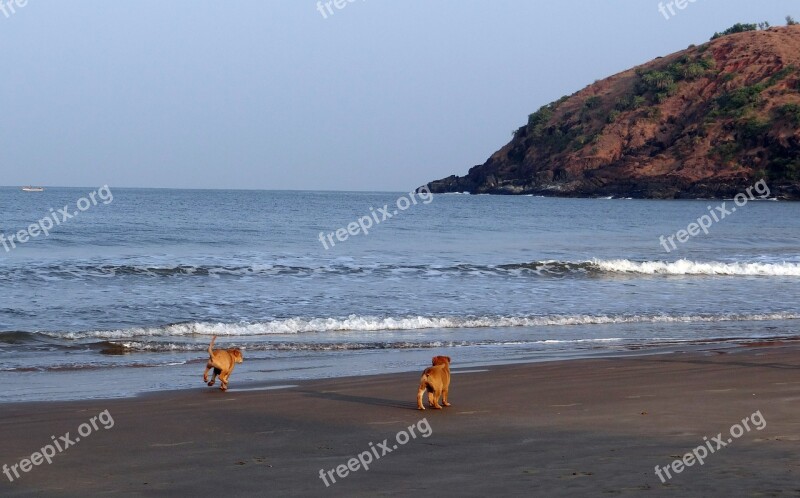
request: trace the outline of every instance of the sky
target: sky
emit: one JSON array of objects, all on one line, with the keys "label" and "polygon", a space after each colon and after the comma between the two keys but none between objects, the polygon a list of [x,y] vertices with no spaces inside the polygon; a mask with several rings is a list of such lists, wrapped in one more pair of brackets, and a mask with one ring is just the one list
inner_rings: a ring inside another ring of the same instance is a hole
[{"label": "sky", "polygon": [[309,0],[0,0],[0,123],[0,185],[20,185],[295,190],[404,191],[452,174],[464,174],[510,140],[512,131],[527,122],[527,115],[541,106],[613,74],[709,39],[711,35],[741,21],[783,25],[786,14],[800,19],[798,0],[698,0],[662,15],[657,0],[338,0],[342,8]]}]

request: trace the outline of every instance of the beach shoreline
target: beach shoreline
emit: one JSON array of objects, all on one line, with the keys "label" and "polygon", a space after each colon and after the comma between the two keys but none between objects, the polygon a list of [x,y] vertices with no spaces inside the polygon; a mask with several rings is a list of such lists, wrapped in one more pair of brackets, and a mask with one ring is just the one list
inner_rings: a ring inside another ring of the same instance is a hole
[{"label": "beach shoreline", "polygon": [[[761,343],[773,344],[777,342],[800,343],[800,337],[794,335],[773,337],[754,335],[750,337],[707,339],[640,344],[590,341],[579,347],[569,344],[567,348],[537,349],[538,344],[497,347],[476,346],[417,349],[349,351],[330,351],[314,355],[281,355],[277,357],[265,357],[245,349],[245,363],[237,367],[232,377],[231,391],[263,389],[267,386],[284,385],[329,378],[370,377],[388,374],[400,374],[420,371],[436,353],[453,356],[456,370],[492,367],[530,363],[543,363],[624,356],[653,355],[732,348]],[[131,398],[166,392],[193,391],[206,387],[199,380],[207,358],[199,353],[195,355],[169,356],[150,366],[123,366],[98,368],[91,363],[47,372],[28,367],[22,370],[2,373],[8,378],[8,385],[0,401],[0,406],[5,403],[58,402]],[[136,377],[137,383],[128,382],[131,377]]]},{"label": "beach shoreline", "polygon": [[[450,409],[417,411],[414,400],[420,372],[304,381],[276,390],[274,385],[242,386],[225,393],[209,388],[156,393],[125,399],[1,404],[1,425],[6,447],[2,464],[13,465],[67,431],[73,432],[105,409],[114,419],[113,427],[99,430],[11,482],[0,474],[0,491],[5,496],[95,495],[112,492],[179,495],[203,493],[222,485],[229,495],[304,496],[406,496],[426,491],[477,497],[501,490],[505,496],[538,491],[551,495],[608,494],[702,495],[756,493],[780,495],[796,493],[800,467],[792,460],[800,434],[793,408],[800,397],[800,345],[782,340],[748,345],[655,355],[621,355],[612,357],[471,368],[453,375]],[[666,465],[756,412],[763,414],[764,430],[752,429],[705,461],[662,482],[653,469]],[[430,425],[430,436],[413,438],[369,465],[340,478],[335,469],[378,444],[424,420]],[[319,471],[334,471],[326,486]]]}]

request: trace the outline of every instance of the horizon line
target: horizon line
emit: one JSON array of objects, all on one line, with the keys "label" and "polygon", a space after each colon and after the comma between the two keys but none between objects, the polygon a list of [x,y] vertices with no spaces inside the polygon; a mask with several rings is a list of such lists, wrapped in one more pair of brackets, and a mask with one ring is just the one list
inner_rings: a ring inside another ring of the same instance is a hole
[{"label": "horizon line", "polygon": [[[252,188],[220,188],[198,187],[143,187],[115,186],[109,185],[109,188],[122,189],[154,190],[221,191],[240,191],[283,192],[320,192],[343,193],[392,193],[405,192],[405,190],[346,190],[324,189],[294,189],[290,188],[284,189]],[[24,187],[40,187],[46,189],[89,189],[98,188],[95,186],[67,186],[30,184],[32,185],[0,185],[0,189],[21,189]]]}]

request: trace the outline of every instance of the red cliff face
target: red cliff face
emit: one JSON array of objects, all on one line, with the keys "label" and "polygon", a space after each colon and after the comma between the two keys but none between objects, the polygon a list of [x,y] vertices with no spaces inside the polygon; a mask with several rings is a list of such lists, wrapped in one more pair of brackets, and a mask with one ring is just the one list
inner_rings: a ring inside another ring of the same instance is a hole
[{"label": "red cliff face", "polygon": [[547,106],[530,115],[528,123],[517,130],[512,141],[491,156],[485,164],[472,168],[465,177],[452,176],[429,184],[433,192],[469,191],[475,193],[560,195],[565,196],[617,196],[647,198],[730,197],[763,178],[777,197],[800,200],[800,25],[728,35],[610,77]]}]

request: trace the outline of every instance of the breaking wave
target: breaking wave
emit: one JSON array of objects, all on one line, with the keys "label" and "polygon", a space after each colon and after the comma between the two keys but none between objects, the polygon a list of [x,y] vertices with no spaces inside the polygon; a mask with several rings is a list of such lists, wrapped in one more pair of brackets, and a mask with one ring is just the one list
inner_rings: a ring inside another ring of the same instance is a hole
[{"label": "breaking wave", "polygon": [[712,262],[697,262],[686,260],[681,260],[673,262],[638,262],[623,259],[605,261],[597,260],[591,263],[600,271],[610,272],[655,275],[656,274],[670,275],[751,276],[800,276],[800,263],[785,262],[781,263],[774,263],[736,262],[732,263]]},{"label": "breaking wave", "polygon": [[288,276],[292,277],[351,276],[414,276],[434,278],[440,276],[493,276],[572,277],[628,274],[635,275],[730,276],[800,276],[800,262],[701,262],[682,259],[677,261],[634,261],[626,259],[594,260],[579,262],[568,262],[551,260],[497,265],[463,264],[444,265],[346,264],[339,263],[316,266],[285,264],[228,264],[196,265],[184,264],[168,265],[66,264],[19,267],[0,267],[0,280],[18,281],[25,278],[43,280],[116,278],[132,277],[149,278],[184,278],[201,277],[212,278],[273,277]]},{"label": "breaking wave", "polygon": [[[141,327],[124,329],[75,332],[42,332],[36,333],[56,339],[76,340],[91,339],[120,340],[151,337],[227,336],[259,336],[315,333],[401,331],[432,329],[458,329],[568,326],[643,323],[681,323],[790,320],[800,319],[800,313],[780,312],[763,314],[655,315],[559,315],[537,316],[483,316],[465,317],[451,316],[429,317],[424,316],[386,317],[351,315],[347,317],[315,318],[291,318],[251,323],[222,323],[202,322],[180,323],[157,327]],[[19,333],[15,333],[14,340],[21,340]],[[0,343],[2,343],[4,334],[0,334]]]}]

